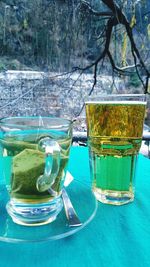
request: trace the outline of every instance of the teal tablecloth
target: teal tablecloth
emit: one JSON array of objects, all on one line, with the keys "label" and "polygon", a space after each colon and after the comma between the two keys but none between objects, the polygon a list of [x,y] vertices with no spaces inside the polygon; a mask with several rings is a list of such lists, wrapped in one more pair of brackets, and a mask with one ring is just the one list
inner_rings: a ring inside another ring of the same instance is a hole
[{"label": "teal tablecloth", "polygon": [[[43,243],[17,244],[0,242],[0,266],[29,267],[35,266],[36,267],[74,267],[78,266],[83,267],[95,267],[99,266],[106,267],[124,267],[128,266],[139,267],[146,267],[150,265],[150,161],[141,155],[140,154],[138,165],[138,174],[136,188],[136,194],[135,201],[130,204],[118,207],[99,203],[97,213],[94,219],[83,230],[71,236],[61,240],[45,242]],[[69,165],[69,171],[73,174],[75,178],[89,182],[89,170],[88,153],[87,148],[73,147],[71,151],[71,155]]]}]

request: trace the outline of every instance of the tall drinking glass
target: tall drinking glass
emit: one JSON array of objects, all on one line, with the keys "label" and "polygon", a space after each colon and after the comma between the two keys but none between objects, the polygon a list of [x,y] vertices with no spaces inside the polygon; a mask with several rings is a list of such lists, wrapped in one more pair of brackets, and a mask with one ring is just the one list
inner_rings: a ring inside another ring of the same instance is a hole
[{"label": "tall drinking glass", "polygon": [[146,104],[146,100],[145,95],[105,95],[107,96],[89,97],[85,104],[86,108],[87,129],[90,163],[93,192],[98,200],[104,203],[119,205],[133,201],[134,197],[135,174],[136,168],[137,156],[141,145]]},{"label": "tall drinking glass", "polygon": [[2,148],[4,168],[4,175],[10,198],[6,207],[9,214],[15,223],[26,225],[37,225],[49,223],[56,219],[63,206],[61,196],[61,191],[65,178],[66,169],[67,165],[72,138],[72,122],[66,119],[46,117],[16,117],[12,118],[0,119],[0,143]]}]

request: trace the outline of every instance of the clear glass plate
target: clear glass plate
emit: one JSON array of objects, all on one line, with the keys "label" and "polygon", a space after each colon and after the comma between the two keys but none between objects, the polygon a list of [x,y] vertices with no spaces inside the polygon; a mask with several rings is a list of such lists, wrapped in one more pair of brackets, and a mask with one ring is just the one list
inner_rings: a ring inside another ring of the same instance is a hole
[{"label": "clear glass plate", "polygon": [[67,221],[64,209],[60,213],[55,221],[49,224],[40,226],[33,226],[35,227],[28,226],[24,226],[15,224],[7,213],[5,207],[8,200],[8,195],[6,190],[4,186],[1,186],[0,191],[0,241],[17,243],[22,242],[22,243],[33,242],[39,242],[51,240],[56,240],[61,239],[74,234],[79,231],[83,229],[94,217],[96,213],[97,207],[97,202],[91,190],[90,185],[85,184],[77,180],[73,180],[69,186],[66,189],[70,197],[72,203],[83,225],[76,227],[69,227]]}]

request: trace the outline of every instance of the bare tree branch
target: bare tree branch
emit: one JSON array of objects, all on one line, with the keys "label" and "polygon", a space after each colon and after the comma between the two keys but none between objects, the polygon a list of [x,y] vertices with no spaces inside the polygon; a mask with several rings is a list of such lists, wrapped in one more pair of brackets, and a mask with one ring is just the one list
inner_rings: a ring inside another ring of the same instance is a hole
[{"label": "bare tree branch", "polygon": [[111,12],[99,12],[94,10],[88,2],[83,0],[80,5],[80,10],[86,11],[86,10],[91,14],[95,16],[101,17],[104,16],[110,17],[114,14]]},{"label": "bare tree branch", "polygon": [[130,72],[129,70],[134,68],[140,66],[140,64],[132,65],[120,68],[117,66],[116,65],[109,50],[108,50],[107,54],[108,56],[113,69],[114,70],[115,70],[119,73],[123,75],[124,73],[125,75],[129,74],[127,75],[131,74],[131,70]]},{"label": "bare tree branch", "polygon": [[[95,11],[86,1],[82,1],[82,9],[84,8],[93,15],[98,16],[106,16],[106,13],[109,18],[106,25],[106,34],[105,39],[106,37],[104,48],[97,59],[93,62],[87,66],[83,68],[77,68],[81,70],[86,70],[91,68],[94,67],[94,83],[91,92],[93,92],[94,87],[96,84],[97,67],[100,61],[104,59],[107,55],[110,61],[112,68],[119,73],[125,73],[125,71],[127,75],[127,71],[130,67],[131,66],[126,66],[126,68],[119,68],[115,63],[109,49],[113,30],[116,26],[120,24],[124,26],[131,45],[131,50],[133,58],[135,65],[135,70],[143,86],[145,94],[146,93],[148,93],[148,84],[150,76],[150,73],[144,62],[136,45],[133,35],[133,30],[130,24],[122,10],[114,1],[115,0],[102,0],[102,1],[110,10],[110,12],[99,12]],[[146,77],[146,79],[145,79],[140,75],[138,67],[142,67],[141,68],[143,72]]]}]

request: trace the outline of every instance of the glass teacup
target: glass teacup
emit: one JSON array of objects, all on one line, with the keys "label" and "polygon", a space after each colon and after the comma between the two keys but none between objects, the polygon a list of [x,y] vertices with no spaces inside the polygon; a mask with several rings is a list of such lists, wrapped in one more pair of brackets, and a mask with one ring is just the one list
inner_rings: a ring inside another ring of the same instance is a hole
[{"label": "glass teacup", "polygon": [[0,141],[2,148],[4,172],[3,171],[10,198],[10,201],[8,202],[6,207],[9,214],[15,223],[26,225],[37,225],[49,223],[56,219],[62,208],[61,189],[65,179],[66,170],[72,138],[72,123],[70,120],[52,117],[13,117],[0,120],[0,129],[1,127]]}]

